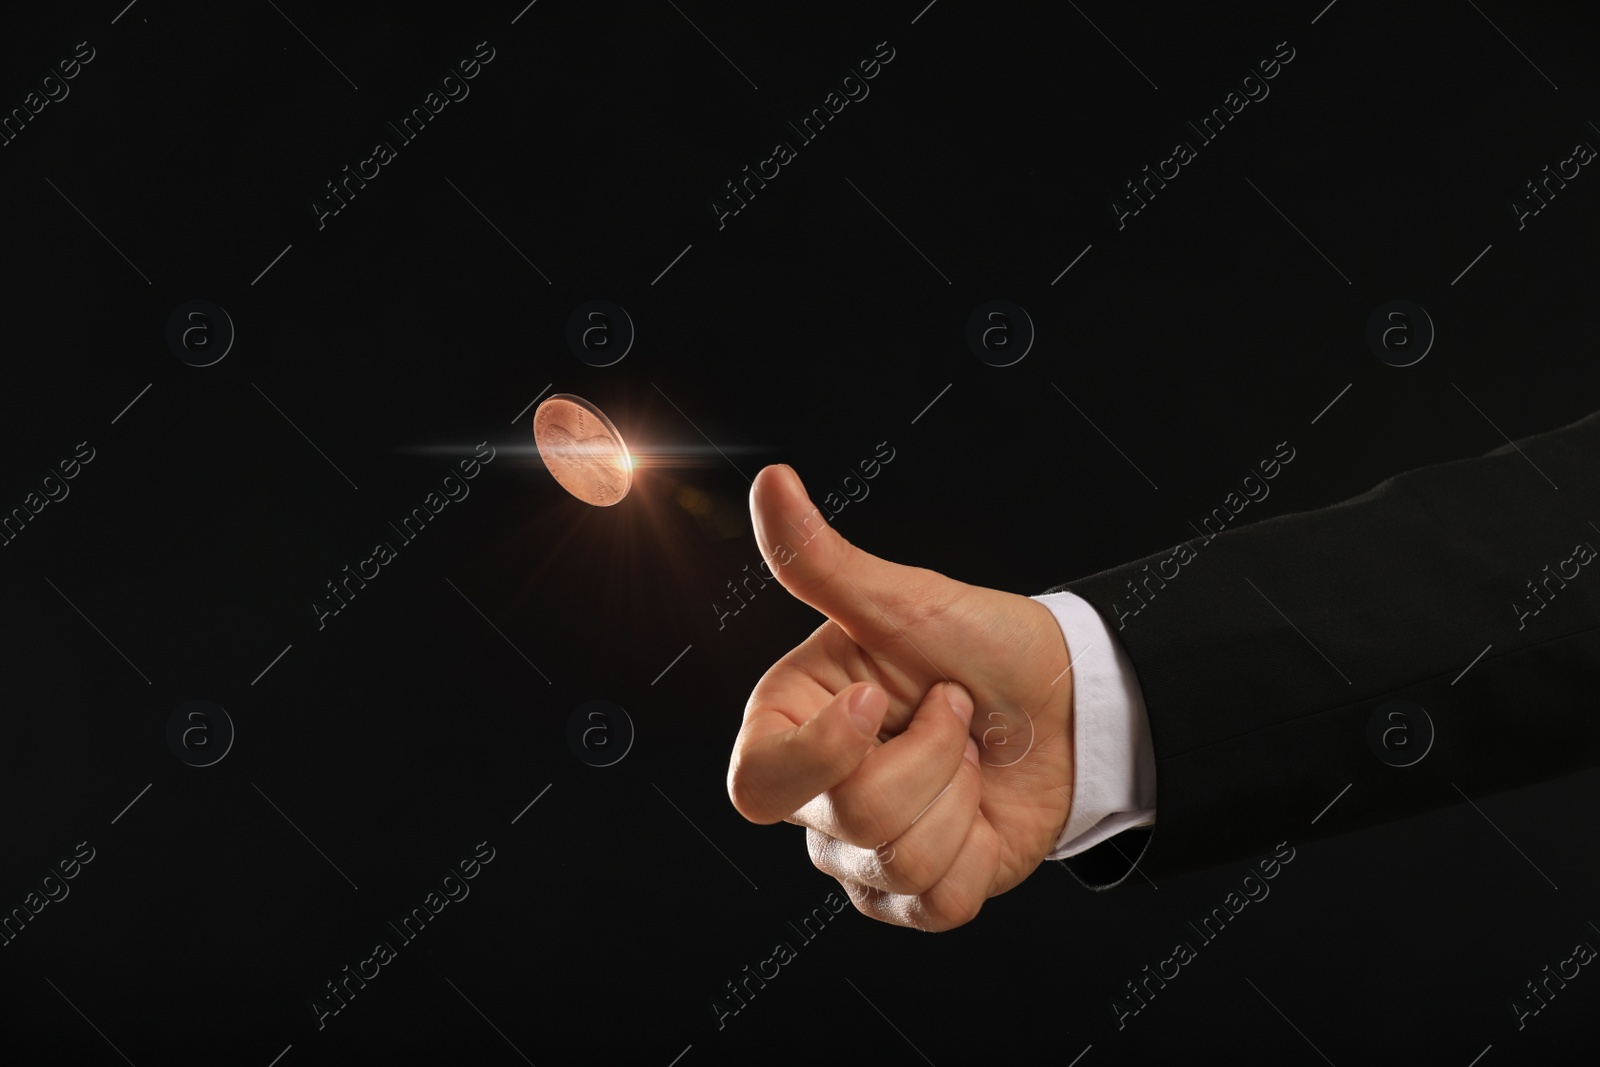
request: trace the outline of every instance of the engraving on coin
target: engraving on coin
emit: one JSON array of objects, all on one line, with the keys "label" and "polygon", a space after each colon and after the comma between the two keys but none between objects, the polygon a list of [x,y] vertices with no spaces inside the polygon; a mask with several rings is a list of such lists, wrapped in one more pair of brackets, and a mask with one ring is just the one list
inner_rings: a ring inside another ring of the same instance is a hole
[{"label": "engraving on coin", "polygon": [[231,349],[234,339],[234,328],[230,316],[221,306],[206,300],[191,300],[177,307],[168,319],[167,338],[170,350],[182,361],[194,367],[206,367],[221,361]]},{"label": "engraving on coin", "polygon": [[1369,347],[1378,358],[1390,366],[1405,367],[1420,362],[1430,351],[1435,339],[1435,329],[1430,316],[1425,309],[1409,300],[1399,299],[1382,304],[1369,315],[1366,334]]},{"label": "engraving on coin", "polygon": [[621,361],[630,351],[635,339],[635,330],[631,317],[625,309],[611,301],[597,299],[587,301],[577,307],[569,317],[566,334],[570,350],[584,362],[594,367],[606,367]]},{"label": "engraving on coin", "polygon": [[540,457],[556,481],[574,497],[595,506],[609,506],[621,501],[631,486],[632,460],[616,428],[598,408],[579,397],[569,394],[556,394],[541,403],[535,411],[533,430]]},{"label": "engraving on coin", "polygon": [[221,706],[207,700],[191,700],[177,707],[169,718],[166,731],[169,748],[182,762],[195,767],[207,767],[219,762],[230,752],[234,737],[234,729],[229,715]]},{"label": "engraving on coin", "polygon": [[583,762],[594,767],[607,767],[619,762],[630,752],[634,737],[633,724],[625,709],[614,703],[603,700],[591,700],[576,708],[568,719],[567,733],[570,750]]}]

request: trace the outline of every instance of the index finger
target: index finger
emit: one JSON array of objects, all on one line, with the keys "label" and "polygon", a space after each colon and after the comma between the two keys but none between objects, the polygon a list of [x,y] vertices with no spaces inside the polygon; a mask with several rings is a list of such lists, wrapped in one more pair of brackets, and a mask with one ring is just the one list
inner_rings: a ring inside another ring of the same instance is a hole
[{"label": "index finger", "polygon": [[788,707],[802,707],[822,701],[821,708],[799,725],[766,696],[746,713],[730,762],[727,785],[732,805],[748,820],[765,825],[781,821],[817,795],[839,783],[852,772],[877,743],[876,736],[889,702],[885,690],[869,682],[855,683],[832,695],[815,679],[796,680],[793,686],[781,686],[776,696]]}]

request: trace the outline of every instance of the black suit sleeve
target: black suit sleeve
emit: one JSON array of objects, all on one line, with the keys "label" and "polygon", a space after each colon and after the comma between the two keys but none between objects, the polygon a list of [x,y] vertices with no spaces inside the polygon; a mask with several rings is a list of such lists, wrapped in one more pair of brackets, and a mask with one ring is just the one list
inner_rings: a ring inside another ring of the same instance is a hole
[{"label": "black suit sleeve", "polygon": [[[1101,613],[1133,662],[1146,703],[1157,766],[1157,824],[1146,830],[1129,831],[1064,862],[1084,884],[1101,889],[1125,879],[1135,863],[1149,875],[1176,873],[1431,809],[1600,763],[1600,557],[1600,418],[1600,413],[1476,458],[1425,467],[1393,477],[1360,496],[1323,509],[1222,528],[1222,515],[1190,543],[1056,587],[1080,595]],[[1419,705],[1432,725],[1431,745],[1423,718],[1393,700]]]}]

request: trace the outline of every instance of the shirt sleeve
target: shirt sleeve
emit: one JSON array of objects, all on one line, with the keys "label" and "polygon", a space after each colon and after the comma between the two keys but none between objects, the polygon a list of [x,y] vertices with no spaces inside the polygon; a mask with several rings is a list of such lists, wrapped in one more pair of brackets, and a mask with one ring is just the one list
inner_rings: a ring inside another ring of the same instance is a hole
[{"label": "shirt sleeve", "polygon": [[1069,652],[1073,687],[1074,769],[1068,821],[1053,850],[1044,858],[1054,860],[1075,856],[1131,828],[1153,826],[1155,819],[1156,786],[1154,753],[1145,705],[1134,666],[1100,614],[1086,601],[1071,592],[1057,592],[1033,597],[1051,611],[1062,631]]}]

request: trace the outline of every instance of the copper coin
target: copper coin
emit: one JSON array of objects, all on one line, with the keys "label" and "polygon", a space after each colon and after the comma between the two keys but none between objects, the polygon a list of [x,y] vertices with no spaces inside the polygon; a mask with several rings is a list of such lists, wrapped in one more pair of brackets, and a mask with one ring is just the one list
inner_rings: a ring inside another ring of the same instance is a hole
[{"label": "copper coin", "polygon": [[533,430],[538,452],[554,479],[574,497],[594,506],[609,506],[621,501],[631,486],[632,459],[619,433],[607,417],[591,403],[572,394],[556,394],[542,402],[535,411]]}]

